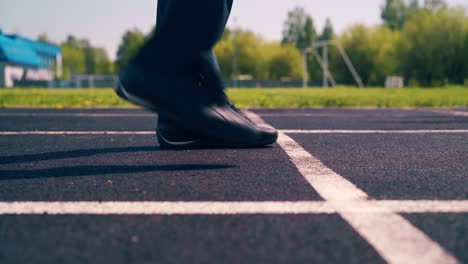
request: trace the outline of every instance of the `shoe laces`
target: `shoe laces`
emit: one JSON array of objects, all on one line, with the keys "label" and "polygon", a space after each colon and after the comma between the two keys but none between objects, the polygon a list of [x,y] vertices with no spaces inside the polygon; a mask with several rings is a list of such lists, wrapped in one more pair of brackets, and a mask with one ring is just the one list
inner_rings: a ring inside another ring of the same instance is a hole
[{"label": "shoe laces", "polygon": [[214,85],[210,86],[208,83],[207,77],[204,76],[203,73],[199,73],[198,83],[198,87],[208,89],[208,93],[218,102],[227,103],[231,109],[243,117],[251,123],[254,124],[252,120],[245,115],[240,109],[235,106],[235,104],[231,103],[223,87],[217,87]]}]

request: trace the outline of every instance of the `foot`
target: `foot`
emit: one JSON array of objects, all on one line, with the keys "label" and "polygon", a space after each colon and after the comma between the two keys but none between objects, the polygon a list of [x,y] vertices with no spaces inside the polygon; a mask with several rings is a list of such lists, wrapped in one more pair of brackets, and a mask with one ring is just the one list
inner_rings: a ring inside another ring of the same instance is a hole
[{"label": "foot", "polygon": [[[183,149],[204,148],[225,147],[229,148],[232,147],[236,147],[236,145],[230,144],[210,138],[205,136],[181,129],[176,126],[162,116],[159,116],[157,125],[156,129],[156,133],[158,141],[161,147],[165,149]],[[265,126],[257,127],[257,128],[268,133],[278,134],[274,129]],[[233,105],[230,107],[235,111],[241,115],[253,124],[253,122],[238,109]],[[273,137],[269,144],[265,144],[265,146],[270,145],[276,142],[277,136]]]},{"label": "foot", "polygon": [[120,75],[120,82],[116,92],[121,97],[158,113],[176,127],[189,132],[217,142],[222,142],[226,145],[238,147],[256,147],[268,145],[274,143],[277,138],[277,132],[258,128],[251,122],[234,110],[227,100],[223,99],[218,93],[214,93],[204,87],[197,72],[193,73],[166,74],[147,72],[137,65],[132,64]]},{"label": "foot", "polygon": [[[244,114],[232,104],[230,103],[228,98],[224,91],[225,89],[220,73],[217,60],[213,52],[205,52],[200,55],[199,63],[200,81],[204,89],[207,89],[211,96],[227,103],[233,111],[240,115],[259,130],[267,134],[271,135],[269,142],[265,142],[263,146],[270,145],[276,142],[277,138],[277,132],[272,128],[264,126],[258,126],[253,122]],[[156,131],[157,131],[157,137],[161,147],[170,149],[210,147],[236,147],[236,146],[226,142],[213,140],[212,138],[201,135],[203,134],[192,133],[183,129],[172,123],[163,115],[159,115]]]}]

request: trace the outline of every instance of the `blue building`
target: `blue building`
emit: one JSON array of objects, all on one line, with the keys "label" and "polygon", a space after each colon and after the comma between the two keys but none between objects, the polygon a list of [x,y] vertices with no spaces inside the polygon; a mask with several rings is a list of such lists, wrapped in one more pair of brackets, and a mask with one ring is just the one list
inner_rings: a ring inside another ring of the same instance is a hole
[{"label": "blue building", "polygon": [[56,77],[60,77],[62,70],[62,53],[61,48],[55,45],[43,42],[32,40],[15,34],[9,35],[3,34],[0,29],[0,87],[12,87],[17,83],[28,83],[52,81]]}]

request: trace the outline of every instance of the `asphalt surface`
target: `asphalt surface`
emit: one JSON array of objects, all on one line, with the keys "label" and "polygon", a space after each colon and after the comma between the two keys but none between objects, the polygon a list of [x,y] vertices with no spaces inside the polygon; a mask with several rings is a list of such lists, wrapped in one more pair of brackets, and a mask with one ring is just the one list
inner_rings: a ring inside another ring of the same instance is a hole
[{"label": "asphalt surface", "polygon": [[[0,202],[29,201],[194,201],[206,202],[251,201],[323,201],[319,194],[312,188],[279,145],[261,149],[224,149],[169,151],[159,149],[154,135],[145,134],[105,135],[37,135],[0,135]],[[381,263],[385,260],[377,250],[338,214],[264,215],[90,215],[4,215],[0,216],[0,263]],[[468,200],[468,132],[452,133],[380,134],[301,133],[288,135],[325,165],[377,200]],[[437,111],[426,109],[401,110],[353,109],[258,110],[252,110],[277,129],[326,130],[468,130],[468,116],[457,115],[450,111]],[[65,110],[31,109],[1,109],[0,114],[0,132],[67,131],[111,131],[130,132],[154,130],[157,116],[144,111],[133,109],[87,109]],[[406,213],[401,215],[461,262],[468,263],[468,213]],[[453,110],[468,113],[467,109]]]}]

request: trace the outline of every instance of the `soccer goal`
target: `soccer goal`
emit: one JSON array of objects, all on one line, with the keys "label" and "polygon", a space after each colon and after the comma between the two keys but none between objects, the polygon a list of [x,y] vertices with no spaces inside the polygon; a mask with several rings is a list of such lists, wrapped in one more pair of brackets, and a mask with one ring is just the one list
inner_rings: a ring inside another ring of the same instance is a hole
[{"label": "soccer goal", "polygon": [[[321,68],[323,73],[323,88],[328,88],[330,83],[334,88],[336,85],[336,81],[329,70],[328,56],[328,52],[329,48],[334,47],[338,50],[340,54],[356,82],[357,85],[361,88],[365,87],[362,80],[348,55],[345,50],[339,42],[335,41],[319,41],[312,46],[303,50],[303,87],[306,88],[308,87],[308,55],[311,54],[315,57]],[[318,48],[322,48],[322,55],[319,55]]]}]

